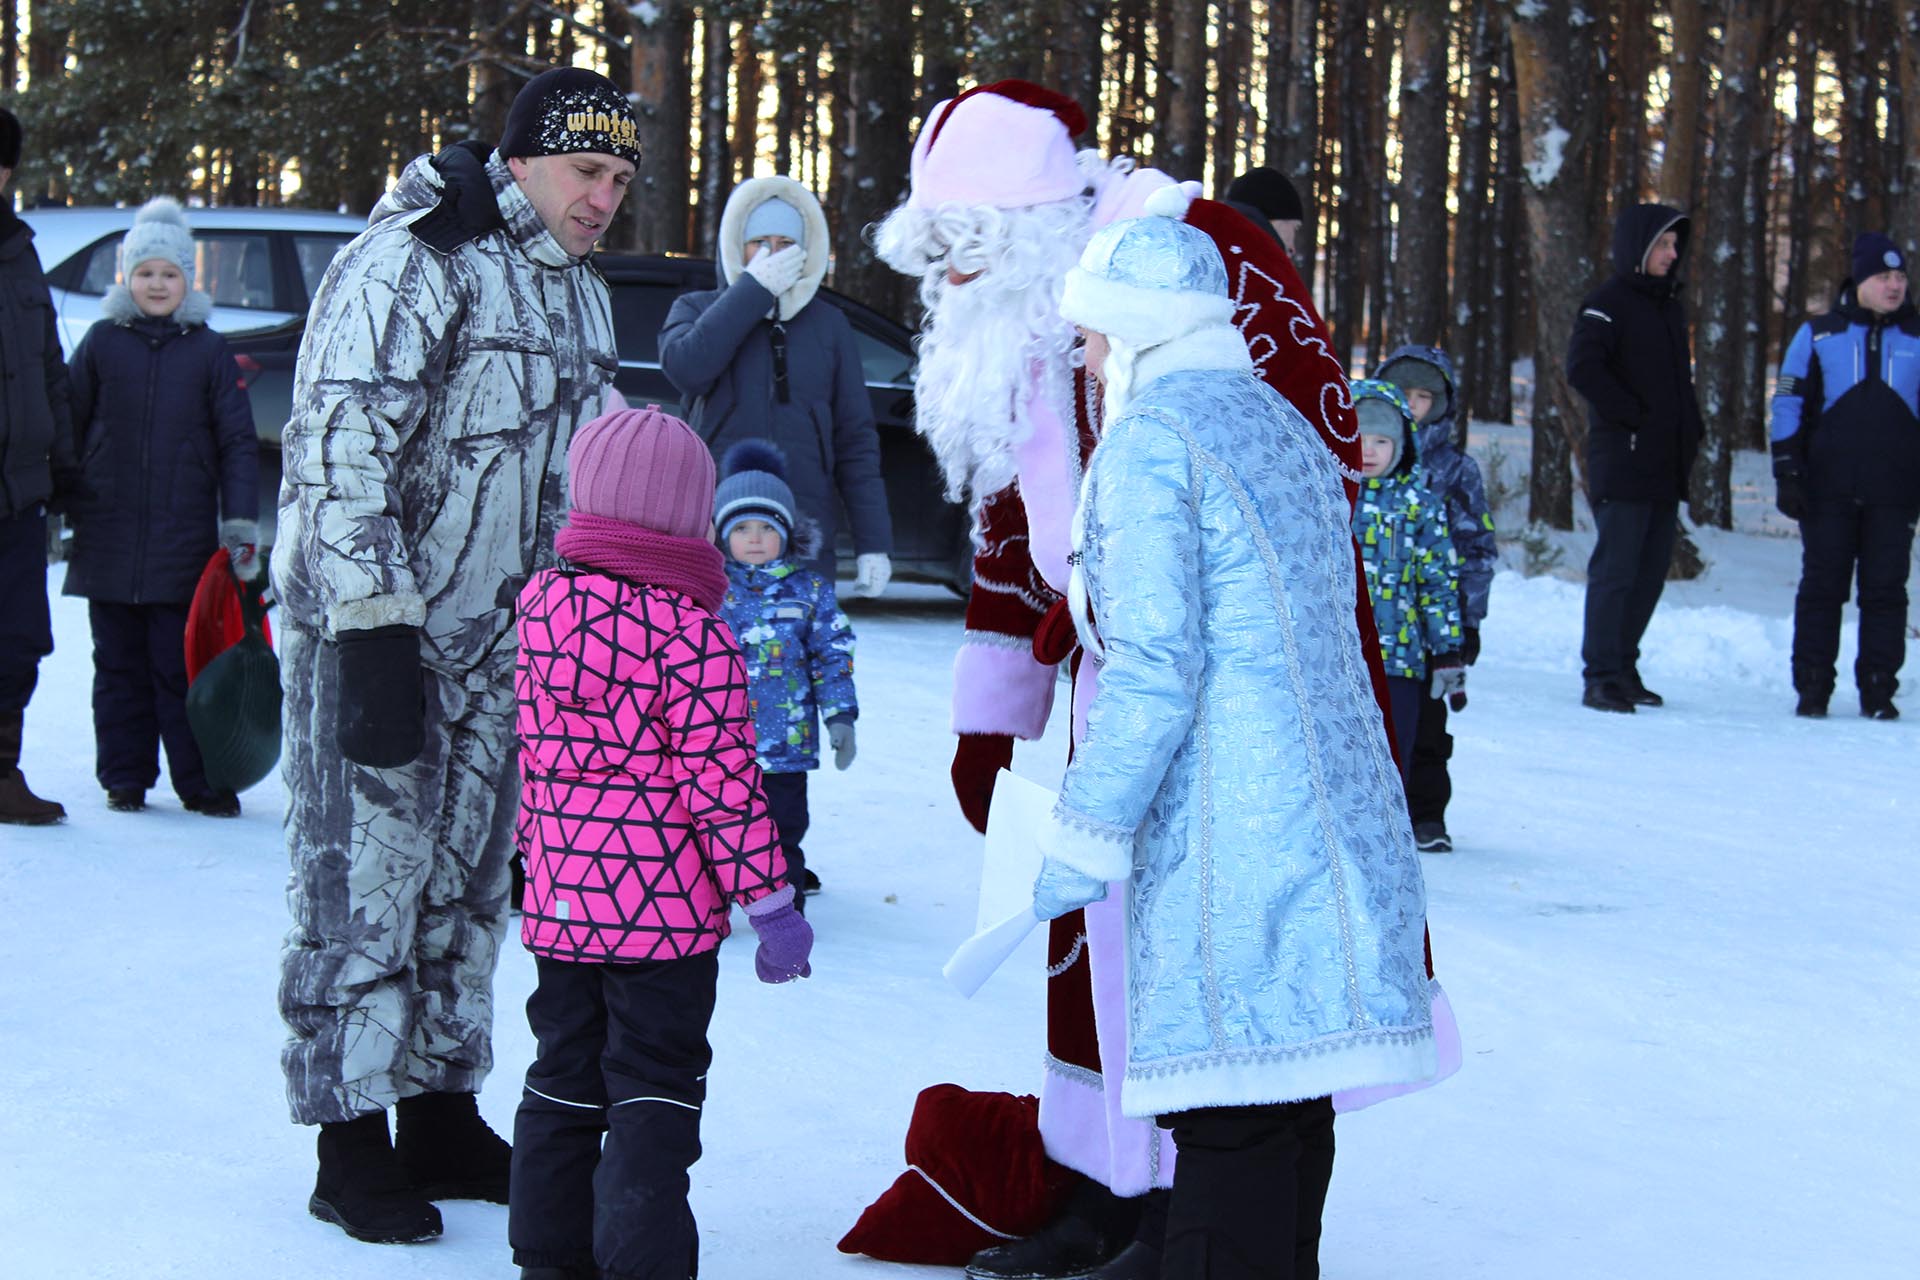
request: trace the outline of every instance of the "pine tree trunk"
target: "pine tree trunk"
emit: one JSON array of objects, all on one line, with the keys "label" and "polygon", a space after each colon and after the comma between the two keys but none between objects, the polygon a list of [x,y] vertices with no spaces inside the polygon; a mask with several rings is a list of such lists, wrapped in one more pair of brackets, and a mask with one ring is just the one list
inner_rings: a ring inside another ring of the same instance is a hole
[{"label": "pine tree trunk", "polygon": [[1756,105],[1755,140],[1749,167],[1744,200],[1749,242],[1745,257],[1755,268],[1737,273],[1746,288],[1738,402],[1733,438],[1738,448],[1764,450],[1768,446],[1766,384],[1773,325],[1773,291],[1776,258],[1770,250],[1774,243],[1768,199],[1773,183],[1777,114],[1773,107],[1779,85],[1779,63],[1765,52],[1757,68],[1761,86]]},{"label": "pine tree trunk", "polygon": [[1809,260],[1812,231],[1812,185],[1815,147],[1813,86],[1817,68],[1817,42],[1810,28],[1797,31],[1794,69],[1796,106],[1788,152],[1791,158],[1791,180],[1787,226],[1787,263],[1784,317],[1788,326],[1796,326],[1809,310]]},{"label": "pine tree trunk", "polygon": [[1766,31],[1769,5],[1727,0],[1719,93],[1715,94],[1712,115],[1713,145],[1707,179],[1707,225],[1695,225],[1689,259],[1697,270],[1699,304],[1696,319],[1696,380],[1705,434],[1691,484],[1690,507],[1695,523],[1731,529],[1731,463],[1740,441],[1741,381],[1740,343],[1746,339],[1748,293],[1743,273],[1730,268],[1745,257],[1750,242],[1747,195],[1756,131],[1756,99],[1763,84],[1759,71]]},{"label": "pine tree trunk", "polygon": [[689,206],[690,202],[691,48],[694,15],[688,0],[657,0],[658,14],[651,22],[635,20],[631,44],[632,77],[641,161],[626,201],[635,205],[634,231],[638,246],[645,252],[686,252],[690,246]]},{"label": "pine tree trunk", "polygon": [[1169,84],[1168,114],[1160,128],[1159,142],[1167,147],[1163,160],[1156,152],[1156,164],[1179,180],[1203,178],[1207,152],[1208,93],[1207,88],[1206,0],[1175,0],[1170,7],[1170,41],[1163,73]]},{"label": "pine tree trunk", "polygon": [[990,5],[976,5],[973,9],[973,75],[977,83],[987,83],[1008,78],[1038,80],[1043,59],[1040,50],[1041,33],[1035,10],[1037,5],[1048,0],[998,0]]},{"label": "pine tree trunk", "polygon": [[958,0],[924,0],[921,7],[918,35],[922,56],[922,76],[915,113],[924,114],[936,103],[955,96],[965,68],[964,48],[966,40]]},{"label": "pine tree trunk", "polygon": [[1371,233],[1365,214],[1371,201],[1368,134],[1368,95],[1370,88],[1367,59],[1366,0],[1335,0],[1335,20],[1331,38],[1329,102],[1337,113],[1338,164],[1337,229],[1329,265],[1331,313],[1328,318],[1332,328],[1336,356],[1346,368],[1352,368],[1355,349],[1364,341],[1365,261]]},{"label": "pine tree trunk", "polygon": [[1087,113],[1093,131],[1083,143],[1094,147],[1107,132],[1102,121],[1102,35],[1105,6],[1092,0],[1050,0],[1055,9],[1047,26],[1047,83],[1080,104]]},{"label": "pine tree trunk", "polygon": [[1523,318],[1530,324],[1531,311],[1522,305],[1529,292],[1519,118],[1511,44],[1503,22],[1497,22],[1500,72],[1495,100],[1497,157],[1492,176],[1493,187],[1490,320],[1487,344],[1488,364],[1480,403],[1482,415],[1491,422],[1514,421],[1512,382]]},{"label": "pine tree trunk", "polygon": [[1491,99],[1493,63],[1499,54],[1490,0],[1472,0],[1463,41],[1466,74],[1458,113],[1459,148],[1458,211],[1454,239],[1452,300],[1445,343],[1462,375],[1470,403],[1476,404],[1488,375],[1488,327],[1491,296],[1491,208],[1489,185],[1492,134]]},{"label": "pine tree trunk", "polygon": [[759,18],[760,7],[756,2],[742,14],[733,52],[735,96],[732,135],[736,143],[731,161],[735,185],[754,176],[760,117],[762,80],[761,58],[755,41],[754,30]]},{"label": "pine tree trunk", "polygon": [[[1301,200],[1305,217],[1296,235],[1295,264],[1310,294],[1313,290],[1318,262],[1322,222],[1319,216],[1319,202],[1327,198],[1327,187],[1316,182],[1322,143],[1317,50],[1320,34],[1321,0],[1292,0],[1290,28],[1291,47],[1284,63],[1286,86],[1286,121],[1279,155],[1268,160],[1291,180]],[[1269,65],[1270,82],[1275,73],[1274,65]]]},{"label": "pine tree trunk", "polygon": [[1240,171],[1239,150],[1244,118],[1253,114],[1251,104],[1245,101],[1243,86],[1251,83],[1250,65],[1252,41],[1250,0],[1226,0],[1218,6],[1221,37],[1215,60],[1215,81],[1212,135],[1211,190],[1222,191]]},{"label": "pine tree trunk", "polygon": [[1910,237],[1920,219],[1920,6],[1909,3],[1894,15],[1895,43],[1903,127],[1902,168],[1900,174],[1899,199],[1889,210],[1889,226],[1907,229]]},{"label": "pine tree trunk", "polygon": [[900,318],[906,314],[912,282],[875,258],[865,228],[880,221],[906,195],[912,135],[901,124],[912,112],[913,29],[877,5],[856,9],[846,98],[837,117],[844,140],[836,139],[836,149],[848,156],[847,185],[839,204],[839,220],[833,229],[835,252],[834,287],[891,317]]},{"label": "pine tree trunk", "polygon": [[[1387,282],[1393,253],[1391,212],[1393,197],[1386,157],[1392,59],[1384,47],[1369,57],[1365,152],[1368,157],[1370,181],[1367,188],[1367,222],[1371,230],[1366,270],[1367,294],[1367,368],[1376,367],[1394,340],[1394,318],[1389,312]],[[1369,0],[1369,26],[1374,32],[1386,29],[1386,0]]]},{"label": "pine tree trunk", "polygon": [[476,56],[468,118],[472,136],[489,141],[500,138],[509,108],[524,79],[507,70],[504,60],[511,39],[516,35],[524,39],[527,27],[523,18],[515,22],[516,12],[524,7],[516,0],[473,0],[470,11]]},{"label": "pine tree trunk", "polygon": [[1876,0],[1847,0],[1844,43],[1840,51],[1843,112],[1841,139],[1841,163],[1845,225],[1856,230],[1885,227],[1881,146],[1877,125],[1881,88],[1878,47],[1874,44],[1877,10]]},{"label": "pine tree trunk", "polygon": [[697,230],[694,241],[695,250],[718,257],[719,226],[726,201],[732,189],[732,164],[729,141],[731,117],[729,93],[732,58],[729,20],[710,9],[701,19],[702,66],[699,105],[700,143]]},{"label": "pine tree trunk", "polygon": [[1614,42],[1613,65],[1616,78],[1613,99],[1616,106],[1610,156],[1608,208],[1612,217],[1640,202],[1645,183],[1646,119],[1649,55],[1653,46],[1648,37],[1652,16],[1650,0],[1621,0]]},{"label": "pine tree trunk", "polygon": [[1529,494],[1529,518],[1556,528],[1572,528],[1573,462],[1584,459],[1587,430],[1585,408],[1566,380],[1565,358],[1577,306],[1595,274],[1589,251],[1593,209],[1592,172],[1584,160],[1598,124],[1599,56],[1592,23],[1573,23],[1569,10],[1579,0],[1506,0],[1516,76],[1534,313],[1532,344],[1535,376],[1532,409],[1533,462]]},{"label": "pine tree trunk", "polygon": [[1117,108],[1110,121],[1110,153],[1117,155],[1139,156],[1146,137],[1146,113],[1148,106],[1148,74],[1151,62],[1148,50],[1148,35],[1151,25],[1151,0],[1122,0],[1115,17],[1118,51],[1116,74],[1119,88]]},{"label": "pine tree trunk", "polygon": [[[1448,0],[1408,0],[1404,14],[1400,100],[1401,180],[1398,195],[1398,242],[1394,260],[1393,327],[1399,341],[1436,344],[1444,340],[1447,319],[1448,179],[1449,173],[1447,107]],[[1461,221],[1468,220],[1463,180]],[[1384,351],[1375,354],[1376,366]]]},{"label": "pine tree trunk", "polygon": [[1700,169],[1704,147],[1699,125],[1706,115],[1707,8],[1709,0],[1670,0],[1673,29],[1673,59],[1669,69],[1670,85],[1669,104],[1663,124],[1665,144],[1659,187],[1659,202],[1690,212],[1697,208],[1700,192]]}]

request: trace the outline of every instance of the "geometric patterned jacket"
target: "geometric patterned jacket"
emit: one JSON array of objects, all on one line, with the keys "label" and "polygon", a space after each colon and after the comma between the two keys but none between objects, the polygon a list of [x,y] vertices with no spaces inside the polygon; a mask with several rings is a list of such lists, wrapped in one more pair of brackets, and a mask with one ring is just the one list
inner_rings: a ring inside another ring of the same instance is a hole
[{"label": "geometric patterned jacket", "polygon": [[536,954],[565,961],[615,963],[679,958],[712,950],[727,936],[730,903],[749,904],[779,889],[788,874],[757,767],[744,661],[726,624],[684,594],[590,570],[542,570],[518,596],[516,693],[522,784],[518,840],[527,863],[521,939]]}]

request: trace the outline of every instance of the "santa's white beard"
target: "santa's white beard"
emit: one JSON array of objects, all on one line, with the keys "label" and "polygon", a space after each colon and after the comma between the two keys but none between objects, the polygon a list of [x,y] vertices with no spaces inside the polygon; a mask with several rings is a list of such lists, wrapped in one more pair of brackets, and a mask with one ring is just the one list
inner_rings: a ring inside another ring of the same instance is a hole
[{"label": "santa's white beard", "polygon": [[[921,275],[920,298],[925,308],[916,381],[916,425],[939,459],[951,499],[970,491],[976,502],[1004,488],[1015,478],[1015,451],[1030,435],[1029,397],[1038,373],[1039,389],[1071,423],[1070,364],[1077,333],[1058,313],[1062,284],[1090,234],[1090,199],[1078,198],[1028,209],[944,206],[933,214],[905,205],[883,223],[876,238],[881,255],[894,266]],[[949,267],[961,273],[980,272],[973,280],[955,286],[947,278]]]}]

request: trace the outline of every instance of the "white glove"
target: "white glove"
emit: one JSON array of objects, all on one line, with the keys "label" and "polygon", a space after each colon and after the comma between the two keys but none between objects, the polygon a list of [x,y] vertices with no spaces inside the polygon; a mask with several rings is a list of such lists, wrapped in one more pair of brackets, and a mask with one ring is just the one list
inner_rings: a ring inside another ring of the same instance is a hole
[{"label": "white glove", "polygon": [[1467,704],[1466,686],[1467,672],[1464,666],[1435,667],[1432,673],[1430,696],[1434,699],[1447,701],[1453,711],[1462,711]]},{"label": "white glove", "polygon": [[745,274],[751,277],[777,299],[798,282],[805,268],[806,252],[804,246],[794,245],[783,250],[770,253],[764,250],[755,256],[745,267]]},{"label": "white glove", "polygon": [[850,594],[857,597],[878,597],[883,593],[890,581],[892,571],[890,557],[884,553],[863,553],[856,557],[856,569],[854,585]]},{"label": "white glove", "polygon": [[257,521],[244,519],[231,519],[220,522],[220,545],[229,552],[235,576],[242,581],[250,582],[259,576],[262,567],[258,550],[259,532]]},{"label": "white glove", "polygon": [[850,767],[856,757],[855,727],[852,721],[838,721],[828,724],[827,728],[830,744],[834,753],[834,762],[837,770],[843,771]]}]

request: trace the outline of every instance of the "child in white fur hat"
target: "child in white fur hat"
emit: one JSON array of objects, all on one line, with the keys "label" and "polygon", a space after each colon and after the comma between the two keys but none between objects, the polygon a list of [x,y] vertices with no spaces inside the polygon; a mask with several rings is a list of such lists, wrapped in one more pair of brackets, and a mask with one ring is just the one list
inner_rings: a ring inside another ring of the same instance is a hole
[{"label": "child in white fur hat", "polygon": [[111,809],[138,812],[157,777],[163,744],[172,786],[188,810],[210,816],[238,816],[238,798],[210,786],[184,709],[187,684],[183,644],[188,608],[200,575],[217,548],[226,547],[240,576],[257,575],[258,452],[251,407],[235,360],[224,338],[206,326],[212,300],[194,289],[195,244],[179,202],[162,197],[143,207],[119,249],[120,280],[101,303],[104,316],[83,338],[69,362],[73,420],[81,441],[82,483],[67,512],[75,532],[64,594],[89,598],[95,669],[96,774]]}]

